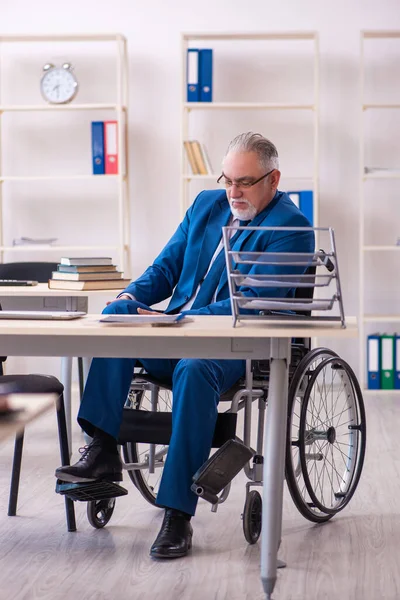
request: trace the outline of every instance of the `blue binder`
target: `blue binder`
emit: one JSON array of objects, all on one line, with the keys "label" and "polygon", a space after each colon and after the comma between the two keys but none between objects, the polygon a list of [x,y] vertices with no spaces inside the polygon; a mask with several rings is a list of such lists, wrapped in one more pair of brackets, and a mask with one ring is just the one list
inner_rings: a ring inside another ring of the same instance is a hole
[{"label": "blue binder", "polygon": [[376,334],[372,335],[369,335],[367,339],[367,361],[368,383],[368,389],[381,389],[380,372],[380,355],[381,351],[380,336]]},{"label": "blue binder", "polygon": [[300,194],[297,192],[288,192],[288,195],[289,197],[298,209],[300,210]]},{"label": "blue binder", "polygon": [[104,123],[101,121],[91,122],[92,155],[93,175],[101,175],[105,174],[105,164],[104,141]]},{"label": "blue binder", "polygon": [[213,49],[200,49],[199,63],[200,99],[201,102],[212,102],[212,95],[213,87],[212,83],[213,67]]},{"label": "blue binder", "polygon": [[301,191],[292,191],[286,192],[292,200],[304,215],[309,221],[311,226],[314,226],[313,215],[313,192],[310,190],[305,190]]},{"label": "blue binder", "polygon": [[300,209],[302,213],[306,216],[312,227],[314,223],[313,218],[313,191],[300,191]]},{"label": "blue binder", "polygon": [[394,364],[394,389],[400,389],[400,336],[396,334],[395,333],[394,340],[394,349],[395,347],[394,355],[395,359]]},{"label": "blue binder", "polygon": [[187,51],[187,102],[198,102],[200,99],[199,72],[199,49],[189,48]]}]

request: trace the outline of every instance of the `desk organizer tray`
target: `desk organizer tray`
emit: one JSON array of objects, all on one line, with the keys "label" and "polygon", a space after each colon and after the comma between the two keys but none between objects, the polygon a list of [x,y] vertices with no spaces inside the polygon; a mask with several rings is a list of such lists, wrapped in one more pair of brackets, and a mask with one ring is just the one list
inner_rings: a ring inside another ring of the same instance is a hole
[{"label": "desk organizer tray", "polygon": [[[258,319],[269,320],[292,320],[298,324],[299,320],[312,321],[336,321],[345,327],[345,321],[334,233],[333,228],[257,227],[223,227],[223,238],[234,327],[241,320]],[[240,237],[235,244],[236,248],[231,248],[230,241],[237,230],[249,231],[298,232],[313,231],[318,240],[323,233],[328,246],[327,250],[320,250],[308,253],[280,252],[253,252],[237,249]],[[271,293],[273,289],[277,291],[276,295]]]}]

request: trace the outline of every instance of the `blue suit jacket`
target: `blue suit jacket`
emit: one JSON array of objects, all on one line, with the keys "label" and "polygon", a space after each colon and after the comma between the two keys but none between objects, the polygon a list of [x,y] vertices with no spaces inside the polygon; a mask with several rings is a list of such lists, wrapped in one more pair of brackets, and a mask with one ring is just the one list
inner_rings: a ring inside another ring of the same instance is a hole
[{"label": "blue suit jacket", "polygon": [[[151,266],[135,281],[123,291],[134,295],[138,301],[150,306],[166,299],[172,296],[166,312],[171,313],[178,312],[192,296],[207,272],[212,257],[222,237],[221,228],[229,223],[231,212],[225,191],[202,191],[188,210],[183,220],[170,240]],[[265,231],[243,231],[232,248],[236,250],[280,252],[314,252],[314,235],[312,231],[299,232]],[[250,226],[303,227],[310,227],[310,223],[285,193],[277,191],[269,205],[252,220]],[[200,309],[185,311],[185,314],[231,314],[231,309],[226,268],[219,281],[215,302]],[[294,291],[286,288],[260,288],[243,287],[239,290],[246,295],[275,297],[293,295]],[[240,271],[246,273],[283,273],[285,269],[284,265],[240,265]]]}]

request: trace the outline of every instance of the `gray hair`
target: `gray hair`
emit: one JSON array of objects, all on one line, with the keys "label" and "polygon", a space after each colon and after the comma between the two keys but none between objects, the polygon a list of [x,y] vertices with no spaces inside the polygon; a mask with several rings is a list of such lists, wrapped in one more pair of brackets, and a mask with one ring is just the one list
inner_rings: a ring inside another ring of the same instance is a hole
[{"label": "gray hair", "polygon": [[255,152],[258,156],[260,163],[265,170],[275,169],[279,169],[279,161],[277,149],[272,142],[259,133],[248,132],[236,136],[230,143],[226,152],[225,157],[230,151],[241,152]]}]

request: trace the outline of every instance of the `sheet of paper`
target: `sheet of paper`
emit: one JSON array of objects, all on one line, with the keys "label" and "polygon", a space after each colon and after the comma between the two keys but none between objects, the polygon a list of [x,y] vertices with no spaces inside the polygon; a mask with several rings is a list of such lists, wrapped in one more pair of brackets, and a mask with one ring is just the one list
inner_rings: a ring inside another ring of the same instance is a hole
[{"label": "sheet of paper", "polygon": [[180,323],[186,319],[185,315],[181,314],[165,314],[155,313],[151,315],[128,314],[130,315],[122,314],[112,314],[106,315],[100,319],[100,322],[107,323],[119,323],[135,325],[142,324],[167,325],[172,325]]}]

